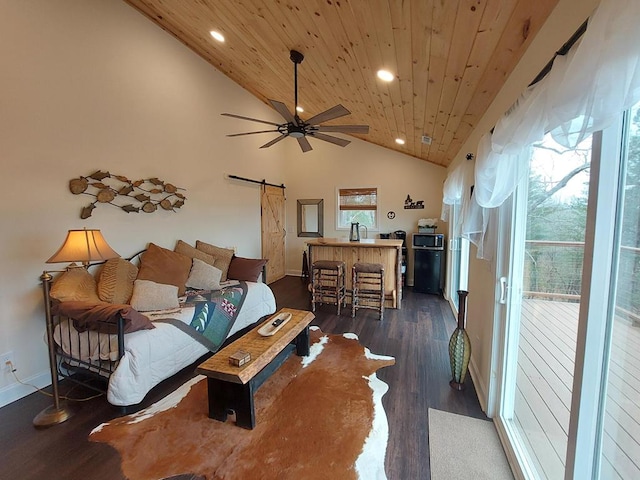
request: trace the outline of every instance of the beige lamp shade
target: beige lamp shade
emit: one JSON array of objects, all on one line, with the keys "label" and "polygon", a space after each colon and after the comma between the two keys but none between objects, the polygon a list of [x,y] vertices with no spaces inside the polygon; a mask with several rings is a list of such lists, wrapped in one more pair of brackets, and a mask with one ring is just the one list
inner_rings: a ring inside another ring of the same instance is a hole
[{"label": "beige lamp shade", "polygon": [[81,262],[86,265],[92,261],[101,261],[121,256],[113,250],[108,244],[99,230],[84,230],[69,230],[66,238],[63,244],[53,256],[46,261],[46,263]]}]

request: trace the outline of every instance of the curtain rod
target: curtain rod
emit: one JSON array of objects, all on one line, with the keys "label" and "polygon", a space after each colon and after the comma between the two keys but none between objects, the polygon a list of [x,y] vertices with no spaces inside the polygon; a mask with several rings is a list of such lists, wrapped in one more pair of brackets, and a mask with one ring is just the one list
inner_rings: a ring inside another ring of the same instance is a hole
[{"label": "curtain rod", "polygon": [[228,175],[229,178],[235,179],[243,181],[265,185],[272,186],[284,189],[286,188],[284,184],[277,185],[275,184],[269,183],[264,179],[261,181],[251,179],[237,176],[235,175]]},{"label": "curtain rod", "polygon": [[543,79],[550,71],[553,65],[555,59],[558,55],[565,56],[569,51],[585,32],[587,28],[589,18],[583,22],[583,23],[563,46],[554,54],[552,58],[538,74],[535,78],[528,86],[531,86],[537,83]]},{"label": "curtain rod", "polygon": [[[565,56],[569,51],[581,37],[585,32],[587,28],[589,18],[583,22],[583,23],[574,33],[567,42],[565,42],[559,50],[558,49],[551,59],[528,86],[529,87],[541,81],[551,70],[555,59],[558,55]],[[494,132],[495,126],[490,131],[491,135]]]}]

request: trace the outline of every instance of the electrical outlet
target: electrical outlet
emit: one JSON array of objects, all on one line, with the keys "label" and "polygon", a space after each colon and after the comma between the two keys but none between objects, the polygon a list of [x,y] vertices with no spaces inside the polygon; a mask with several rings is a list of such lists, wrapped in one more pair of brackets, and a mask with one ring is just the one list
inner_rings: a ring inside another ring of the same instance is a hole
[{"label": "electrical outlet", "polygon": [[14,358],[14,355],[12,351],[10,351],[0,356],[0,367],[2,371],[3,372],[7,373],[11,373],[11,371],[12,367],[7,363],[10,362],[15,370],[16,366]]}]

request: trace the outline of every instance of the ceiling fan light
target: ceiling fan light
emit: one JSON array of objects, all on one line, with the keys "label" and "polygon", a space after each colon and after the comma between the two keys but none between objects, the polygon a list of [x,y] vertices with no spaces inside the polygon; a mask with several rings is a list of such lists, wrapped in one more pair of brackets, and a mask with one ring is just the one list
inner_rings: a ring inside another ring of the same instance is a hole
[{"label": "ceiling fan light", "polygon": [[377,74],[378,78],[386,82],[390,82],[394,80],[394,75],[390,72],[386,70],[378,70]]},{"label": "ceiling fan light", "polygon": [[304,109],[300,106],[296,106],[296,111],[299,113],[303,113],[304,111]]},{"label": "ceiling fan light", "polygon": [[213,30],[211,32],[210,30],[210,35],[216,40],[219,42],[223,43],[225,40],[225,38],[220,32]]},{"label": "ceiling fan light", "polygon": [[404,145],[405,144],[405,140],[401,138],[397,138],[396,137],[395,142],[400,145]]},{"label": "ceiling fan light", "polygon": [[300,131],[293,131],[288,135],[294,138],[301,138],[305,136],[304,132]]}]

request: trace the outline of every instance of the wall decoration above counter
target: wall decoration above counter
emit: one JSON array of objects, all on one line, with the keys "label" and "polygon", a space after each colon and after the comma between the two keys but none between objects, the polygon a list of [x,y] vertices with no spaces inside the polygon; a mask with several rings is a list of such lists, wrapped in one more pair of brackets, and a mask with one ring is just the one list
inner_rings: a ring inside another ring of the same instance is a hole
[{"label": "wall decoration above counter", "polygon": [[414,202],[410,195],[408,194],[406,199],[404,203],[404,209],[424,209],[424,200],[422,200]]},{"label": "wall decoration above counter", "polygon": [[179,190],[185,190],[174,185],[163,181],[155,177],[131,181],[127,177],[112,174],[98,170],[87,177],[81,176],[69,181],[69,190],[75,195],[89,195],[95,198],[90,204],[82,208],[80,218],[85,219],[89,218],[97,204],[110,204],[119,208],[128,213],[154,213],[159,207],[165,210],[175,211],[183,206],[186,198]]}]

